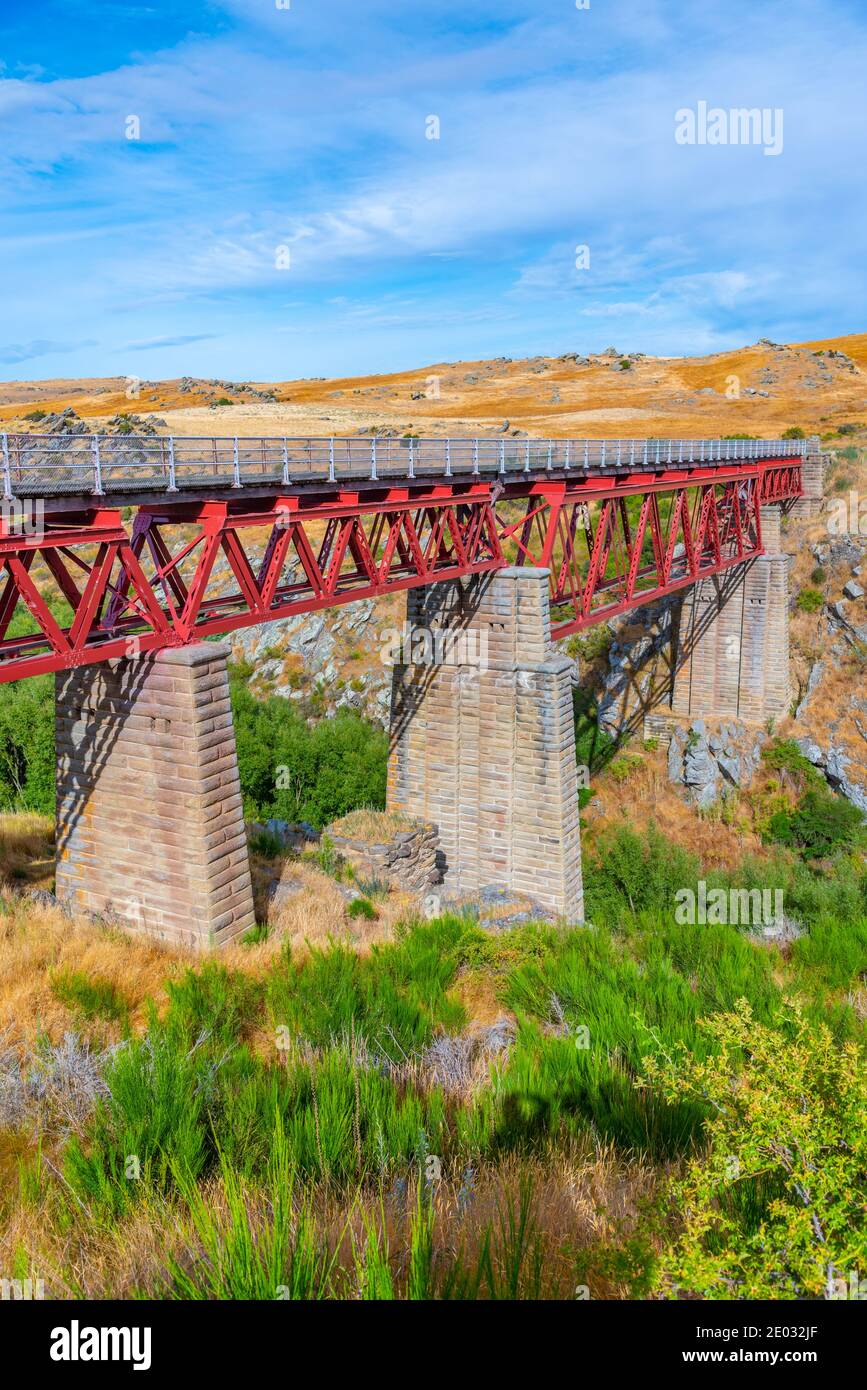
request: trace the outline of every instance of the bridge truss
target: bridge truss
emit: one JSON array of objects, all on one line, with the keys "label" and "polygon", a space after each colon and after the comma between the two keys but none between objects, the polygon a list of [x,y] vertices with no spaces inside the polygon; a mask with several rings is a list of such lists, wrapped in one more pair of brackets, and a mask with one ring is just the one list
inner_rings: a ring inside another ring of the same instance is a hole
[{"label": "bridge truss", "polygon": [[111,497],[102,492],[45,501],[38,525],[5,501],[0,522],[0,682],[174,646],[276,619],[519,564],[549,569],[554,637],[566,636],[763,554],[760,507],[794,500],[802,495],[802,458],[781,444],[764,454],[703,461],[640,457],[623,466],[552,466],[551,446],[542,465],[484,471],[470,467],[433,474],[344,479],[329,476],[286,484],[282,477],[251,485]]}]

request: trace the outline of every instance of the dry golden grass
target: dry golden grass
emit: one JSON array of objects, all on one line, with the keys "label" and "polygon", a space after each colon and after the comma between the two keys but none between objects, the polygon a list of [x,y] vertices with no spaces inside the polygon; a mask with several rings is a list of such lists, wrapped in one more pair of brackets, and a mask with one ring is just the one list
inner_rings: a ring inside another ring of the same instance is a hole
[{"label": "dry golden grass", "polygon": [[[129,1023],[135,1032],[145,1029],[149,999],[162,1011],[166,1001],[165,985],[202,960],[194,951],[167,945],[83,918],[68,917],[60,908],[36,902],[26,892],[14,891],[6,899],[7,910],[0,918],[0,1033],[21,1050],[32,1046],[40,1034],[57,1043],[68,1030],[80,1028],[81,1020],[52,990],[52,979],[62,970],[111,984],[129,1007]],[[286,858],[276,863],[251,856],[259,920],[268,922],[269,934],[260,944],[234,943],[223,950],[218,959],[229,968],[259,977],[288,942],[295,958],[335,941],[364,954],[376,943],[392,939],[396,925],[412,916],[418,907],[412,895],[394,892],[376,903],[377,919],[348,918],[349,899],[330,876],[308,860]],[[3,873],[15,890],[34,880],[33,866],[42,864],[51,848],[51,827],[47,818],[12,814],[0,817]],[[123,1025],[102,1020],[88,1024],[88,1033],[104,1045],[119,1040]],[[268,890],[276,881],[295,889],[284,901],[269,901]]]},{"label": "dry golden grass", "polygon": [[644,750],[625,784],[617,782],[609,768],[594,778],[594,798],[601,802],[601,811],[591,803],[582,813],[582,838],[585,849],[591,850],[598,841],[601,832],[622,825],[642,828],[653,822],[666,839],[698,855],[704,865],[710,868],[734,869],[746,854],[761,854],[765,852],[759,837],[752,827],[752,819],[747,809],[733,813],[734,823],[727,823],[721,819],[700,816],[696,810],[685,803],[680,792],[668,781],[665,752]]},{"label": "dry golden grass", "polygon": [[415,829],[419,823],[417,819],[398,811],[383,811],[370,808],[359,808],[330,824],[326,831],[345,838],[355,839],[370,843],[385,843],[398,833]]},{"label": "dry golden grass", "polygon": [[[475,1265],[488,1229],[494,1232],[494,1262],[502,1276],[497,1236],[504,1211],[518,1207],[522,1185],[531,1184],[532,1252],[541,1263],[541,1295],[548,1298],[575,1298],[578,1269],[596,1299],[624,1297],[629,1292],[595,1261],[598,1247],[621,1240],[635,1229],[642,1203],[651,1197],[664,1174],[639,1160],[620,1158],[609,1147],[573,1146],[533,1157],[509,1156],[497,1163],[481,1163],[473,1174],[445,1171],[434,1192],[434,1267],[448,1265],[459,1252],[467,1265]],[[70,1224],[53,1190],[32,1204],[18,1203],[0,1230],[0,1268],[11,1268],[14,1252],[26,1252],[32,1277],[45,1280],[45,1297],[94,1299],[160,1295],[172,1257],[190,1268],[203,1251],[181,1202],[148,1197],[114,1227],[86,1219]],[[352,1242],[361,1251],[368,1227],[387,1233],[392,1271],[399,1294],[406,1289],[411,1217],[415,1203],[413,1184],[396,1189],[387,1177],[382,1184],[372,1178],[348,1195],[321,1183],[309,1195],[318,1230],[340,1252],[333,1279],[335,1295],[346,1299],[359,1296]],[[262,1188],[249,1187],[246,1202],[254,1230],[269,1220],[269,1200]],[[203,1188],[208,1207],[218,1221],[229,1219],[223,1183],[214,1178]]]},{"label": "dry golden grass", "polygon": [[0,813],[0,884],[7,886],[25,881],[32,886],[45,887],[54,874],[54,826],[50,818],[31,813]]},{"label": "dry golden grass", "polygon": [[[63,968],[111,983],[128,1003],[132,1027],[142,1030],[146,1024],[146,1002],[150,997],[159,1003],[164,1001],[164,981],[177,976],[195,960],[193,953],[167,949],[152,941],[95,925],[92,921],[69,919],[60,909],[38,905],[22,897],[7,916],[0,918],[0,1033],[6,1032],[10,1041],[21,1048],[32,1047],[40,1033],[56,1043],[76,1022],[74,1013],[56,998],[51,987],[52,976]],[[121,1034],[119,1023],[103,1023],[105,1041],[117,1041]]]}]

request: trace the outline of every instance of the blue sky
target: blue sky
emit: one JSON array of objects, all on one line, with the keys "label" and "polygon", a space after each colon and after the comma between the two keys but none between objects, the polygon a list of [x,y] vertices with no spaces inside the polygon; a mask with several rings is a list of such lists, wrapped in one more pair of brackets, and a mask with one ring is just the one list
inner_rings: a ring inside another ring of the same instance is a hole
[{"label": "blue sky", "polygon": [[[866,329],[867,8],[861,0],[687,0],[595,0],[579,11],[572,0],[289,0],[162,0],[139,4],[103,0],[4,0],[0,12],[0,379],[112,374],[276,379],[396,370],[437,361],[605,348],[676,354],[707,352],[767,337],[795,340]],[[776,158],[756,146],[686,146],[675,142],[676,111],[708,105],[783,109],[784,143]],[[575,268],[578,245],[590,247],[590,268]],[[439,140],[425,138],[431,115],[439,119]]]}]

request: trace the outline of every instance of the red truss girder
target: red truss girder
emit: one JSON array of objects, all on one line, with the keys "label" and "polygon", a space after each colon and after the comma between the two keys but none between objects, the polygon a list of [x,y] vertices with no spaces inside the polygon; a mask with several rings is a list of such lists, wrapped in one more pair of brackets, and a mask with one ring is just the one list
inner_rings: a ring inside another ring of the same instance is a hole
[{"label": "red truss girder", "polygon": [[[0,682],[172,646],[287,616],[518,564],[542,565],[550,570],[554,636],[566,635],[762,553],[760,505],[801,496],[801,463],[787,460],[777,465],[740,465],[543,481],[486,478],[388,486],[380,494],[340,491],[322,501],[298,491],[265,502],[169,500],[137,510],[130,535],[116,510],[97,507],[70,520],[53,519],[36,535],[21,534],[0,517]],[[19,635],[21,606],[27,608],[34,627]]]},{"label": "red truss girder", "polygon": [[[283,498],[253,512],[225,502],[140,508],[129,537],[117,512],[103,510],[74,525],[49,526],[42,537],[0,536],[0,682],[198,640],[205,636],[412,587],[500,568],[505,564],[496,529],[489,487],[456,495],[438,488],[429,496],[414,501],[393,491],[385,504],[363,504],[356,495],[329,506],[300,508],[296,497]],[[34,565],[45,567],[54,582],[54,592],[72,612],[65,627],[29,573]],[[7,635],[18,602],[24,602],[37,626],[24,637]],[[266,527],[265,554],[253,535]]]},{"label": "red truss girder", "polygon": [[[528,497],[522,519],[500,526],[501,540],[517,544],[516,564],[547,567],[551,574],[552,633],[555,638],[574,633],[762,554],[761,505],[779,496],[792,496],[781,487],[768,495],[760,476],[741,476],[663,491],[655,488],[599,497],[596,515],[592,519],[586,494],[569,488]],[[635,498],[630,515],[629,497]]]}]

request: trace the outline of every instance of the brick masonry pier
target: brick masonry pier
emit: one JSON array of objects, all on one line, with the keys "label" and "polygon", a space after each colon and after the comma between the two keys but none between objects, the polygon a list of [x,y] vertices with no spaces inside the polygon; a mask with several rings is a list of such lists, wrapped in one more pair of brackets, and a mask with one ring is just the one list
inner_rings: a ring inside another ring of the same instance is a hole
[{"label": "brick masonry pier", "polygon": [[700,581],[685,593],[680,619],[672,709],[677,718],[737,718],[756,723],[783,717],[788,711],[791,697],[789,671],[788,557],[781,552],[781,508],[771,506],[762,508],[761,519],[765,555],[716,576]]},{"label": "brick masonry pier", "polygon": [[254,910],[226,666],[228,648],[211,642],[70,670],[56,675],[57,799],[56,889],[58,898],[69,907],[116,917],[134,929],[175,944],[204,948],[222,945],[254,924]]},{"label": "brick masonry pier", "polygon": [[412,642],[408,655],[431,647],[435,633],[460,634],[448,661],[406,661],[396,666],[393,676],[388,806],[437,824],[445,862],[447,888],[470,893],[492,883],[529,895],[560,916],[576,922],[583,918],[579,813],[570,660],[556,655],[550,635],[547,569],[507,568],[496,573],[407,591],[407,629]]},{"label": "brick masonry pier", "polygon": [[803,496],[792,504],[790,515],[796,519],[810,519],[820,515],[824,504],[824,477],[828,457],[822,453],[819,437],[811,437],[807,443],[802,468]]}]

